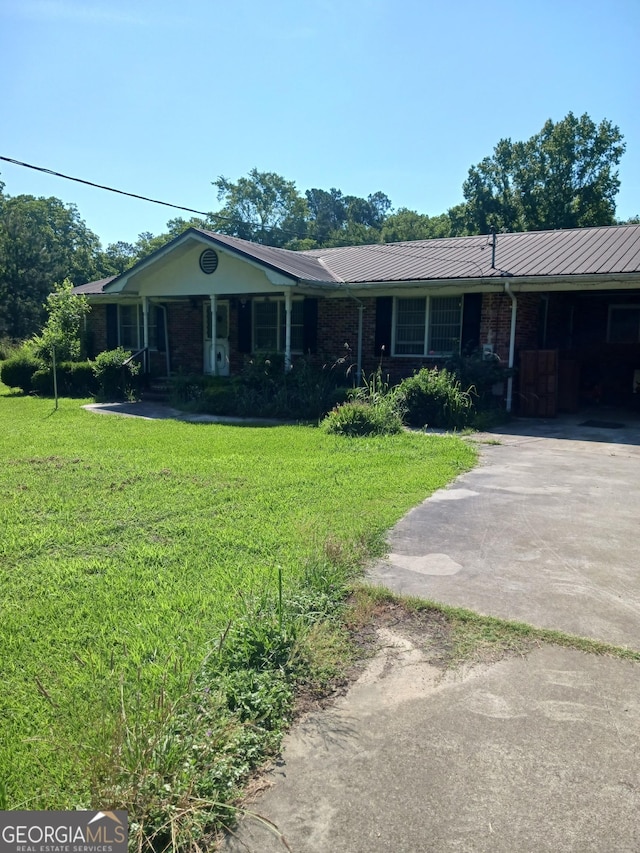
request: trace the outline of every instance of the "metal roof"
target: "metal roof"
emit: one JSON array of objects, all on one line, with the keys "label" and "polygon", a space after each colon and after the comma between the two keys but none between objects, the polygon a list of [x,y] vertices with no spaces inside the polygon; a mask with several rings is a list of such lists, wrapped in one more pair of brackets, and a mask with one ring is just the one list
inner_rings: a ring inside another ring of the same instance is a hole
[{"label": "metal roof", "polygon": [[246,257],[263,263],[277,271],[291,276],[295,279],[314,282],[337,282],[342,280],[324,266],[322,260],[308,253],[273,247],[248,241],[238,238],[198,229],[192,229],[198,233],[203,234],[216,244],[225,246]]},{"label": "metal roof", "polygon": [[[495,261],[492,266],[492,237],[485,235],[297,251],[267,246],[229,236],[192,228],[171,243],[182,242],[182,238],[195,233],[206,240],[299,281],[320,284],[385,282],[461,280],[496,278],[507,276],[522,277],[592,276],[618,274],[640,273],[640,225],[617,226],[503,234],[496,235]],[[118,276],[74,288],[77,293],[98,294]]]},{"label": "metal roof", "polygon": [[509,275],[520,277],[594,275],[640,272],[640,225],[618,226],[504,234],[496,235],[495,265],[492,269],[492,236],[445,238],[397,243],[314,250],[303,253],[323,260],[325,265],[344,280],[352,283],[487,278]]}]

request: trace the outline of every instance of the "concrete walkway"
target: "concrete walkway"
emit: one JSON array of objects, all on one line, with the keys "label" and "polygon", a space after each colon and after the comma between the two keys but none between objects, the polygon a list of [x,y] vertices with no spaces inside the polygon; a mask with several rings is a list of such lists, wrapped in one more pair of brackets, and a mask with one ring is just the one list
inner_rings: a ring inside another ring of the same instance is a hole
[{"label": "concrete walkway", "polygon": [[[266,777],[267,790],[247,807],[276,824],[293,853],[459,853],[629,853],[640,849],[640,664],[549,645],[493,662],[443,673],[434,663],[428,639],[406,632],[401,625],[379,631],[380,651],[348,693],[328,709],[312,713],[295,726],[286,739],[281,759]],[[581,421],[517,422],[498,434],[479,438],[501,444],[481,444],[481,465],[412,511],[390,534],[390,558],[371,568],[371,578],[396,590],[640,649],[640,569],[636,544],[639,513],[640,429],[637,421],[624,427],[580,426]],[[224,842],[223,850],[268,853],[287,849],[283,840],[251,816]]]}]

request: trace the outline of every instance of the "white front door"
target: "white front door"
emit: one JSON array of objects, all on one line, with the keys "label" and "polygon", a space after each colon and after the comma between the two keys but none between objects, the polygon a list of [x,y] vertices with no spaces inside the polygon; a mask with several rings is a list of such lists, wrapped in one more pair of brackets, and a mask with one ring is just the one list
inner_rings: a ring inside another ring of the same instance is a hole
[{"label": "white front door", "polygon": [[216,339],[214,348],[212,338],[212,327],[211,304],[207,299],[203,305],[204,353],[204,372],[208,374],[214,374],[214,362],[216,366],[215,374],[221,376],[229,376],[229,303],[225,301],[217,301],[216,308]]}]

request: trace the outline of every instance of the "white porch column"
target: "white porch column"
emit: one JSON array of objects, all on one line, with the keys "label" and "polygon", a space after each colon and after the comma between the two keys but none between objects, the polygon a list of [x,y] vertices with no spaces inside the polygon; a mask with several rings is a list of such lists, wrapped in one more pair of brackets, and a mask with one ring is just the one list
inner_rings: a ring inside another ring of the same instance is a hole
[{"label": "white porch column", "polygon": [[292,304],[292,299],[291,288],[287,287],[285,291],[285,372],[289,372],[292,363],[291,358],[291,326]]},{"label": "white porch column", "polygon": [[144,372],[149,373],[149,354],[148,350],[149,344],[149,299],[147,296],[143,296],[142,304],[143,316],[143,346],[145,349],[143,360]]},{"label": "white porch column", "polygon": [[215,294],[211,294],[210,297],[211,323],[211,357],[212,373],[214,376],[218,376],[217,353],[216,349],[217,329],[217,298]]}]

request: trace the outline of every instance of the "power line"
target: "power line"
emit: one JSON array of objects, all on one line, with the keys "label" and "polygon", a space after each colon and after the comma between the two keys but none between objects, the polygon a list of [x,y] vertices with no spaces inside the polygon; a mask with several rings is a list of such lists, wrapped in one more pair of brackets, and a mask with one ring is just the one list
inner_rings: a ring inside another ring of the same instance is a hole
[{"label": "power line", "polygon": [[215,215],[210,212],[205,212],[137,194],[125,191],[76,177],[71,176],[46,168],[27,163],[11,158],[0,155],[0,160],[37,171],[96,188],[160,205],[208,217]]},{"label": "power line", "polygon": [[[250,227],[255,227],[256,223],[241,222],[231,217],[210,211],[206,212],[133,193],[58,172],[44,167],[38,166],[0,155],[0,160],[36,171],[96,188],[133,198],[214,219],[230,221]],[[464,247],[457,245],[439,245],[436,250],[430,251],[428,255],[417,254],[421,249],[427,247],[408,246],[405,241],[401,241],[405,243],[404,251],[409,251],[414,258],[428,260],[443,260],[444,256],[437,256],[434,251],[441,250],[450,250],[461,251]],[[314,254],[328,250],[338,250],[342,248],[350,248],[367,249],[383,254],[392,254],[389,250],[385,251],[383,247],[394,245],[387,243],[380,243],[350,247],[324,247],[319,249],[311,250]],[[478,268],[483,276],[482,269],[478,263],[466,257],[464,260],[452,262],[459,265],[472,264]],[[297,232],[277,227],[267,228],[263,227],[263,231],[277,231],[290,234],[299,237]],[[484,246],[472,246],[483,250],[488,244],[488,236]],[[446,239],[455,240],[460,238],[431,238],[441,240]],[[482,239],[483,235],[470,235]],[[397,257],[397,250],[392,253]]]}]

